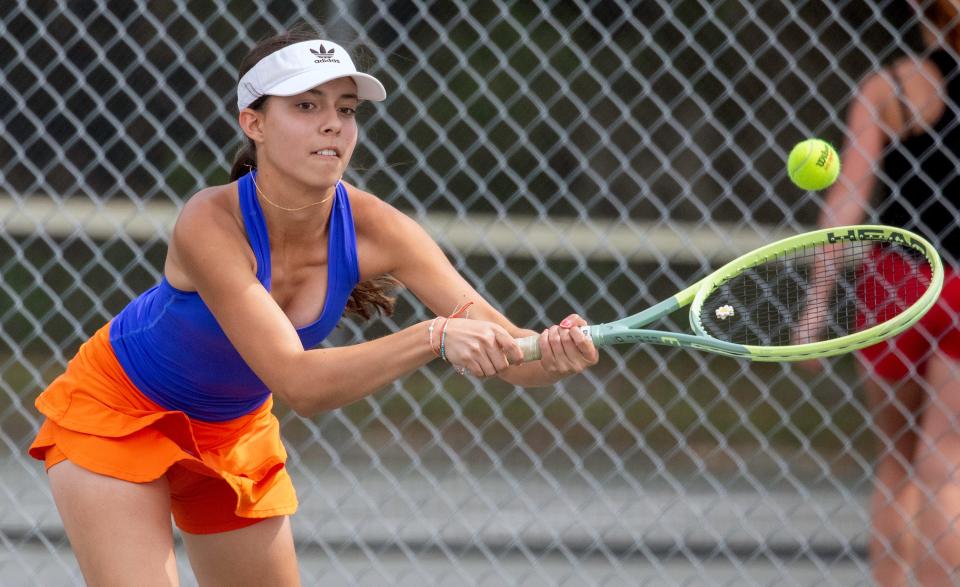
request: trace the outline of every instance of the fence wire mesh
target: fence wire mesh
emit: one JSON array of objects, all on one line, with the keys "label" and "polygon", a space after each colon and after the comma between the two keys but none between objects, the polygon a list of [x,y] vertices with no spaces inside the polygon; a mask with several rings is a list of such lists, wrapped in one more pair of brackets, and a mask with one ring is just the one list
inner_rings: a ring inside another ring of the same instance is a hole
[{"label": "fence wire mesh", "polygon": [[[256,40],[303,20],[354,49],[360,63],[388,86],[388,101],[362,107],[361,138],[348,178],[416,218],[437,240],[468,279],[515,323],[541,329],[573,311],[598,322],[637,312],[739,252],[815,224],[821,196],[798,190],[785,178],[786,149],[807,135],[843,142],[845,109],[865,74],[918,47],[917,16],[906,3],[701,0],[482,2],[132,2],[23,0],[9,3],[0,18],[0,435],[0,575],[27,585],[81,582],[39,465],[24,455],[40,420],[32,401],[92,332],[159,278],[173,219],[187,198],[203,186],[222,183],[241,138],[236,122],[235,83],[239,61]],[[307,584],[868,584],[869,495],[876,449],[861,380],[850,357],[831,361],[815,377],[784,365],[759,365],[661,347],[610,347],[596,368],[551,388],[527,390],[458,376],[442,365],[431,365],[357,404],[307,420],[278,407],[301,505],[293,527]],[[429,318],[418,301],[404,293],[396,316],[371,325],[346,321],[327,344],[351,344]],[[677,315],[667,328],[685,327]]]}]

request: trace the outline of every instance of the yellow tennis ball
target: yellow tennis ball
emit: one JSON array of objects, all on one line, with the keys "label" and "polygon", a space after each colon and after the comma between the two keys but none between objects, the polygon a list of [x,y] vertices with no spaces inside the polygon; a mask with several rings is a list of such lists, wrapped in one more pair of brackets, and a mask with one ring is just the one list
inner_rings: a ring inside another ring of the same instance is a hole
[{"label": "yellow tennis ball", "polygon": [[793,183],[802,189],[816,191],[825,189],[835,182],[840,172],[840,162],[838,154],[830,144],[820,139],[812,138],[798,143],[791,151],[788,158],[788,174]]}]

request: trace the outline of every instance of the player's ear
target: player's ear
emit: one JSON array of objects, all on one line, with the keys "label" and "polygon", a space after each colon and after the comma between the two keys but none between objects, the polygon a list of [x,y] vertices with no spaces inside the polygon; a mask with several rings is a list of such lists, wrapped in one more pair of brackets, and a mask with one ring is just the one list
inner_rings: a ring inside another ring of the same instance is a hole
[{"label": "player's ear", "polygon": [[256,110],[249,108],[244,108],[239,113],[239,126],[247,137],[258,143],[263,141],[263,126],[265,113],[261,110]]}]

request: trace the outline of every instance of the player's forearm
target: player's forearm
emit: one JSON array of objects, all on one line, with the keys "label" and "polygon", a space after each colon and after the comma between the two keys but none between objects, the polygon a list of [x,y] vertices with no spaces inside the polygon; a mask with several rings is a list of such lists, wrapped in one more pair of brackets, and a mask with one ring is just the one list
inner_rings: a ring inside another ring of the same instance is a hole
[{"label": "player's forearm", "polygon": [[347,405],[375,392],[408,373],[414,371],[432,360],[435,356],[429,347],[428,322],[423,322],[398,332],[361,344],[335,348],[310,350],[302,353],[290,366],[289,373],[283,380],[284,389],[273,391],[289,404],[299,415],[310,416]]},{"label": "player's forearm", "polygon": [[536,387],[552,385],[563,379],[562,375],[548,373],[542,368],[540,360],[520,365],[513,366],[499,374],[502,380],[520,387]]}]

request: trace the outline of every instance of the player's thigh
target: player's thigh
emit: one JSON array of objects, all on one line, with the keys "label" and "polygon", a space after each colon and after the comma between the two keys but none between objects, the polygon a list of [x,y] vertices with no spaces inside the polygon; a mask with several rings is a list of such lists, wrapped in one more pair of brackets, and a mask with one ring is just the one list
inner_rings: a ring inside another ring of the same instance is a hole
[{"label": "player's thigh", "polygon": [[193,534],[182,532],[185,546],[194,572],[200,584],[206,586],[259,586],[263,585],[280,586],[294,586],[300,584],[299,573],[289,517],[281,516],[266,519],[256,524],[235,530],[211,534]]},{"label": "player's thigh", "polygon": [[66,532],[87,584],[92,585],[178,585],[171,521],[169,489],[165,479],[147,483],[134,483],[94,473],[66,460],[51,467],[48,472],[52,493]]}]

